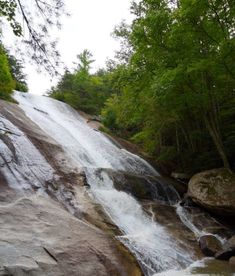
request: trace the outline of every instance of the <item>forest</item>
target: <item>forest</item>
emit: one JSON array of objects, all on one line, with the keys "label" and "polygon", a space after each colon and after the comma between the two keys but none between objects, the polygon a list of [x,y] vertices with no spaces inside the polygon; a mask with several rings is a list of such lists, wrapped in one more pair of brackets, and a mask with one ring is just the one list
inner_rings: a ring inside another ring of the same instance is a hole
[{"label": "forest", "polygon": [[[134,142],[166,171],[178,171],[191,174],[207,169],[218,167],[223,167],[235,169],[235,45],[235,2],[231,0],[191,1],[183,0],[175,2],[164,0],[144,0],[132,3],[131,8],[134,19],[130,25],[123,22],[115,28],[113,35],[120,40],[122,47],[114,60],[108,60],[106,67],[91,73],[93,58],[92,54],[88,49],[77,55],[76,67],[72,70],[66,70],[55,87],[50,88],[49,96],[67,103],[73,107],[91,114],[99,115],[105,127],[103,130]],[[21,65],[5,51],[2,45],[0,55],[1,69],[1,98],[7,99],[13,89],[22,90],[27,90],[24,76],[20,72]]]},{"label": "forest", "polygon": [[114,35],[121,40],[122,50],[118,53],[115,61],[109,61],[106,69],[98,71],[94,74],[89,74],[89,66],[92,62],[90,51],[84,51],[79,57],[80,63],[74,72],[66,72],[57,87],[53,88],[51,96],[68,103],[74,107],[89,112],[101,115],[104,125],[112,132],[136,143],[162,166],[166,166],[170,170],[176,170],[191,173],[215,167],[223,166],[228,168],[235,167],[235,100],[234,96],[235,78],[235,40],[234,36],[235,24],[235,3],[231,1],[179,1],[177,6],[169,6],[168,1],[145,0],[138,3],[133,3],[131,9],[136,18],[130,26],[123,23],[115,29]]}]

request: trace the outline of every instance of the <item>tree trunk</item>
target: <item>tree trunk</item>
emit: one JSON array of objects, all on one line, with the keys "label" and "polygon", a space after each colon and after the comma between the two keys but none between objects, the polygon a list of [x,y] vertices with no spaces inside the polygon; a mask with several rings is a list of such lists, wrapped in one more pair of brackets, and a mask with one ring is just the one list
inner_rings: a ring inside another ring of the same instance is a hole
[{"label": "tree trunk", "polygon": [[175,125],[176,137],[176,144],[178,154],[180,151],[180,145],[179,138],[178,127],[179,126]]},{"label": "tree trunk", "polygon": [[214,90],[214,82],[209,72],[205,71],[205,80],[210,102],[209,103],[210,109],[209,107],[209,112],[205,113],[205,123],[210,135],[223,162],[224,167],[230,169],[230,165],[228,160],[222,140],[222,137],[220,131],[218,112],[218,106],[216,94]]},{"label": "tree trunk", "polygon": [[205,116],[205,120],[206,128],[207,128],[212,139],[221,158],[223,162],[224,167],[230,169],[230,165],[226,154],[225,151],[221,136],[214,124],[213,119],[211,119],[211,120],[206,117]]}]

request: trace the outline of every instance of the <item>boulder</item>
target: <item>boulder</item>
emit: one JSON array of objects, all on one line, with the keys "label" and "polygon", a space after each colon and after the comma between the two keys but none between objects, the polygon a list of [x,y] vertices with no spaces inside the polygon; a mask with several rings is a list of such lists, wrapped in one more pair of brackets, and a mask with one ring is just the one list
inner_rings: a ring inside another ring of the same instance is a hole
[{"label": "boulder", "polygon": [[189,183],[187,195],[192,198],[194,202],[202,206],[216,214],[224,216],[235,216],[235,174],[227,169],[215,169],[196,174],[192,177]]},{"label": "boulder", "polygon": [[223,245],[222,250],[219,251],[215,256],[217,259],[222,260],[228,260],[232,257],[235,256],[235,235],[232,237]]},{"label": "boulder", "polygon": [[200,247],[204,255],[210,257],[214,257],[216,253],[222,249],[222,245],[220,241],[213,235],[205,235],[200,237],[199,242]]},{"label": "boulder", "polygon": [[235,267],[235,256],[231,257],[229,260],[229,264],[234,267]]}]

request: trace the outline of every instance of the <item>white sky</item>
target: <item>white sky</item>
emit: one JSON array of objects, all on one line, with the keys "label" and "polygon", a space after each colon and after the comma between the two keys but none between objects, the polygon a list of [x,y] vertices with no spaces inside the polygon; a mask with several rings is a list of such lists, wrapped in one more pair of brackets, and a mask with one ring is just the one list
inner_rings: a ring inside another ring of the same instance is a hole
[{"label": "white sky", "polygon": [[[76,56],[85,49],[87,49],[91,51],[96,62],[93,64],[93,68],[104,67],[107,57],[113,58],[115,50],[119,50],[119,42],[112,38],[111,34],[115,26],[121,23],[122,20],[131,21],[132,17],[129,10],[131,0],[65,0],[67,10],[72,16],[61,19],[62,28],[58,34],[59,41],[58,48],[60,52],[62,60],[68,68],[74,68],[73,62],[77,61]],[[56,78],[51,83],[49,75],[38,73],[32,65],[27,65],[25,69],[27,76],[27,80],[29,87],[29,93],[44,94],[52,85],[56,83]]]}]

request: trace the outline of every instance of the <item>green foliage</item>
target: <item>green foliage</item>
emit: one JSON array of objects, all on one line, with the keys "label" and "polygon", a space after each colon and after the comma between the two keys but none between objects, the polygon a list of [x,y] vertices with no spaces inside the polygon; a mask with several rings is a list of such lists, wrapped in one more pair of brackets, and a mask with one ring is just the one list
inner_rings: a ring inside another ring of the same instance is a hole
[{"label": "green foliage", "polygon": [[11,74],[15,82],[15,90],[23,92],[28,92],[28,89],[26,81],[26,77],[24,73],[23,72],[23,67],[22,62],[17,59],[13,56],[8,53],[7,52],[8,61],[10,69]]},{"label": "green foliage", "polygon": [[56,87],[51,89],[50,96],[58,100],[65,102],[69,104],[74,108],[82,110],[91,114],[99,114],[101,109],[103,106],[105,101],[110,95],[112,88],[110,87],[109,72],[102,70],[97,71],[95,74],[90,74],[89,70],[93,62],[92,55],[88,50],[84,50],[81,54],[78,55],[78,64],[76,69],[72,72],[66,71],[59,82]]},{"label": "green foliage", "polygon": [[4,16],[10,24],[11,27],[13,31],[16,36],[21,36],[22,34],[22,29],[21,25],[17,22],[16,17],[17,2],[14,0],[0,0],[0,16]]},{"label": "green foliage", "polygon": [[190,171],[194,172],[199,170],[223,165],[228,167],[229,163],[235,168],[235,148],[234,139],[235,131],[234,118],[235,114],[234,103],[235,75],[235,1],[216,0],[208,1],[201,0],[195,1],[182,0],[175,2],[164,0],[143,0],[138,3],[133,3],[131,9],[135,17],[131,26],[121,25],[119,30],[115,29],[115,34],[125,40],[123,54],[119,53],[120,57],[129,55],[129,59],[124,59],[124,64],[113,69],[112,73],[118,85],[118,93],[108,100],[102,112],[105,125],[130,137],[158,160],[173,165],[174,169]]},{"label": "green foliage", "polygon": [[117,131],[119,127],[117,122],[118,114],[118,110],[120,109],[116,109],[116,105],[118,107],[117,101],[118,99],[116,95],[113,95],[112,97],[107,100],[105,104],[105,108],[103,109],[101,114],[103,119],[103,124],[113,131],[117,132]]},{"label": "green foliage", "polygon": [[15,83],[11,75],[10,68],[8,62],[7,56],[5,52],[1,46],[0,48],[0,98],[6,100],[11,100],[11,94],[13,90],[15,87]]},{"label": "green foliage", "polygon": [[[59,28],[60,24],[59,20],[60,16],[65,15],[65,5],[63,0],[49,0],[45,1],[35,0],[30,1],[16,0],[0,0],[0,19],[4,18],[6,20],[1,20],[1,31],[4,31],[4,26],[9,25],[15,36],[23,38],[19,42],[25,43],[26,47],[21,53],[31,58],[31,61],[35,62],[39,66],[43,67],[52,75],[59,72],[56,70],[59,64],[59,54],[56,48],[56,41],[53,41],[50,36],[49,31],[52,26]],[[17,85],[21,90],[26,88],[22,83]],[[20,51],[20,47],[18,47],[16,51]]]},{"label": "green foliage", "polygon": [[23,68],[21,62],[14,57],[15,56],[10,55],[2,45],[0,45],[0,98],[5,100],[14,101],[11,97],[11,96],[13,89],[15,89],[22,92],[27,92],[28,88],[25,79],[25,75],[24,75],[22,70]]},{"label": "green foliage", "polygon": [[90,65],[95,61],[91,59],[92,57],[91,51],[90,53],[86,48],[83,52],[76,56],[79,60],[78,66],[78,70],[84,74],[85,75],[89,75],[89,71],[91,68],[91,66]]}]

